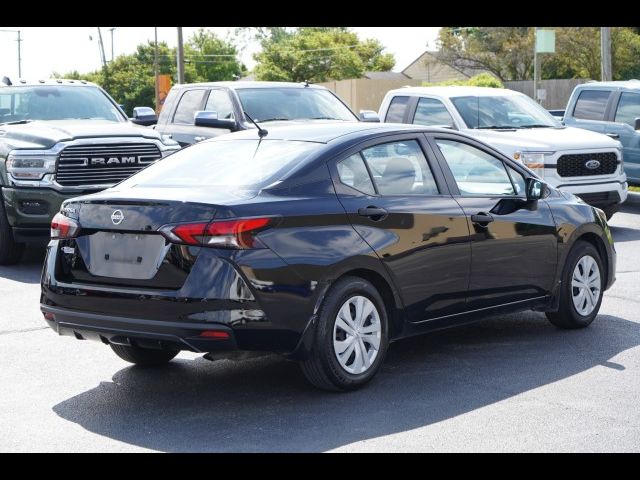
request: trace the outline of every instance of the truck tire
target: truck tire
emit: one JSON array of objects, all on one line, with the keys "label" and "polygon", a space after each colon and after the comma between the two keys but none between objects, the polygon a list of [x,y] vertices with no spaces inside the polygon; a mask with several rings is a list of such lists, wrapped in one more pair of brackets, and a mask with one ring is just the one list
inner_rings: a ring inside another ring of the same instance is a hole
[{"label": "truck tire", "polygon": [[606,216],[607,220],[610,220],[615,213],[619,211],[620,205],[618,204],[614,204],[616,205],[612,205],[602,208]]},{"label": "truck tire", "polygon": [[17,263],[21,258],[26,244],[20,243],[14,241],[13,233],[6,216],[1,194],[0,197],[0,265],[11,265]]}]

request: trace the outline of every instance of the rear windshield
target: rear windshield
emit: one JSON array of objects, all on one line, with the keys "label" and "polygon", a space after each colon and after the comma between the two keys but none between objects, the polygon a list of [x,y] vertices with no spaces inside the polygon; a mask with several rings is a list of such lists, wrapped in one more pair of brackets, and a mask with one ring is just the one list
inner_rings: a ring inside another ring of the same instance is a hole
[{"label": "rear windshield", "polygon": [[328,90],[313,88],[302,88],[280,87],[278,88],[239,88],[237,91],[243,110],[249,114],[254,121],[264,122],[282,120],[301,120],[318,119],[352,121],[358,120],[354,114],[334,95]]},{"label": "rear windshield", "polygon": [[219,140],[195,144],[177,152],[143,170],[119,185],[125,187],[223,187],[227,189],[231,187],[240,190],[258,190],[285,178],[307,159],[315,151],[322,145],[318,143],[282,140]]}]

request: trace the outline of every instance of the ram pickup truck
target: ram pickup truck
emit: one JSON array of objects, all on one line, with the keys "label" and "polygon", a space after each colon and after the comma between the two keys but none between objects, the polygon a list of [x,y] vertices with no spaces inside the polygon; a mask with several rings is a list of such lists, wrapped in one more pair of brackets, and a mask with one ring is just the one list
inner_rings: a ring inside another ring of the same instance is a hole
[{"label": "ram pickup truck", "polygon": [[52,218],[58,211],[63,200],[110,187],[181,147],[172,140],[163,138],[159,132],[132,124],[117,103],[100,87],[85,81],[62,80],[40,81],[32,83],[21,81],[15,85],[5,77],[0,85],[0,265],[19,262],[26,242],[48,242]]},{"label": "ram pickup truck", "polygon": [[627,178],[624,170],[622,148],[620,142],[603,134],[566,126],[526,95],[512,90],[494,88],[452,86],[448,87],[410,87],[393,90],[387,93],[380,107],[379,116],[383,121],[438,126],[459,130],[487,143],[508,156],[522,163],[551,185],[576,195],[585,202],[602,209],[609,219],[619,208],[620,204],[626,200],[628,192]]},{"label": "ram pickup truck", "polygon": [[579,85],[573,91],[562,119],[566,125],[589,130],[603,134],[621,142],[623,150],[624,168],[630,185],[640,186],[640,80],[630,80],[628,81],[598,82],[590,82]]}]

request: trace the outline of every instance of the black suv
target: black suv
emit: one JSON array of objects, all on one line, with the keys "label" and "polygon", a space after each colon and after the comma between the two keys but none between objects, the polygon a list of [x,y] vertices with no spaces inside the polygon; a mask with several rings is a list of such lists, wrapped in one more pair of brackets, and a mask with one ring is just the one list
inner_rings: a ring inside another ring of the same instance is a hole
[{"label": "black suv", "polygon": [[377,113],[368,111],[361,111],[359,117],[337,96],[325,87],[303,83],[237,81],[239,82],[221,82],[184,84],[173,86],[167,97],[155,128],[162,134],[169,135],[183,147],[213,137],[235,131],[256,128],[247,117],[245,112],[255,121],[260,123],[289,121],[378,121]]}]

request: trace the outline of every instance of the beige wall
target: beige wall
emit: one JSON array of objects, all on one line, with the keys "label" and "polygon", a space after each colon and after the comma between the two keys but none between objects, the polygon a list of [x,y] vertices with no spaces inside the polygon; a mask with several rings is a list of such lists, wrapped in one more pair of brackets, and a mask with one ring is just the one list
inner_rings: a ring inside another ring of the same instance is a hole
[{"label": "beige wall", "polygon": [[325,82],[319,84],[333,91],[357,113],[361,110],[371,110],[378,111],[383,98],[388,91],[394,89],[407,85],[413,86],[417,86],[421,85],[421,80],[412,79],[391,80],[355,79]]},{"label": "beige wall", "polygon": [[[587,79],[555,79],[551,80],[543,80],[539,82],[538,89],[546,89],[546,100],[541,101],[541,105],[547,109],[564,109],[568,102],[570,96],[576,86],[587,82]],[[504,82],[505,88],[518,91],[527,95],[533,98],[533,80],[521,81]]]},{"label": "beige wall", "polygon": [[441,82],[451,80],[467,80],[469,77],[446,64],[439,61],[434,57],[430,55],[424,55],[423,57],[405,69],[403,73],[412,78],[432,83]]}]

